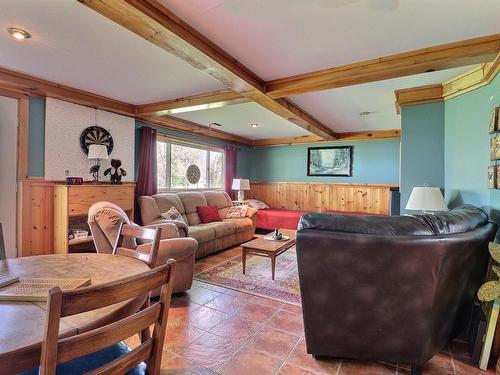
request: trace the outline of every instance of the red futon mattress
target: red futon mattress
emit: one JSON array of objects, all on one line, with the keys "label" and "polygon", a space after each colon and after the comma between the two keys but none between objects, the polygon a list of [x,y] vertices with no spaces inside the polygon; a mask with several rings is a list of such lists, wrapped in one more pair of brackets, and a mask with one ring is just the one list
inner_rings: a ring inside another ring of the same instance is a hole
[{"label": "red futon mattress", "polygon": [[[276,228],[285,229],[297,229],[299,220],[302,215],[311,211],[306,211],[282,209],[268,208],[270,209],[261,209],[256,212],[256,227],[260,229],[273,230]],[[325,212],[330,213],[334,213],[354,215],[366,215],[366,213],[358,212],[350,212],[329,210]]]}]

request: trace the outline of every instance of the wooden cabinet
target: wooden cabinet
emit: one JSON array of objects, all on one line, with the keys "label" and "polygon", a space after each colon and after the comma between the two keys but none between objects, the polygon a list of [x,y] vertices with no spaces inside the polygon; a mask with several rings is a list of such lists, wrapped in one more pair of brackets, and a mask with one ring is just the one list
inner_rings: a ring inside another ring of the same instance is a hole
[{"label": "wooden cabinet", "polygon": [[43,181],[22,181],[20,191],[20,221],[19,238],[20,256],[87,251],[95,251],[92,238],[89,233],[89,237],[68,240],[68,232],[72,229],[89,230],[87,223],[88,210],[93,203],[100,201],[108,201],[120,206],[133,221],[134,214],[135,183],[125,183],[120,185],[100,184],[68,185]]}]

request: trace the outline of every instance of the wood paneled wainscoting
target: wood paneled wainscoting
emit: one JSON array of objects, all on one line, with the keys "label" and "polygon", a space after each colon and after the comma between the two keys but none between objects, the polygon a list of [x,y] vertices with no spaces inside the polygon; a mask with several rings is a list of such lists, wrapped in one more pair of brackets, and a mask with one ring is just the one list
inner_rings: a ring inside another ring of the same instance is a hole
[{"label": "wood paneled wainscoting", "polygon": [[294,210],[300,210],[321,212],[332,210],[355,212],[363,212],[377,214],[389,214],[390,204],[390,188],[399,186],[397,185],[362,184],[328,183],[312,182],[251,182],[251,190],[246,195],[247,198],[252,198],[260,200],[267,204],[272,208],[280,208]]},{"label": "wood paneled wainscoting", "polygon": [[27,180],[19,182],[18,203],[18,256],[27,256],[60,253],[93,251],[93,240],[91,236],[78,239],[68,240],[68,231],[72,229],[89,230],[87,223],[87,214],[91,205],[98,201],[109,201],[121,207],[133,221],[134,216],[135,183],[126,183],[114,185],[107,183],[87,183],[69,186],[61,182],[38,180]]}]

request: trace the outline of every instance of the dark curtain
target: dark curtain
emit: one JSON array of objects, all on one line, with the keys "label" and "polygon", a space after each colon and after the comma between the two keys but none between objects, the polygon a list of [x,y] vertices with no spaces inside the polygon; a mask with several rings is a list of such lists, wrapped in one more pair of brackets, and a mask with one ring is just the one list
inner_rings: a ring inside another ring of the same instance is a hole
[{"label": "dark curtain", "polygon": [[141,142],[139,154],[139,158],[138,173],[136,185],[136,196],[152,195],[157,193],[156,159],[156,130],[149,127],[141,127]]},{"label": "dark curtain", "polygon": [[236,176],[237,164],[237,148],[233,147],[225,147],[225,190],[233,200],[236,193],[231,189],[233,180]]}]

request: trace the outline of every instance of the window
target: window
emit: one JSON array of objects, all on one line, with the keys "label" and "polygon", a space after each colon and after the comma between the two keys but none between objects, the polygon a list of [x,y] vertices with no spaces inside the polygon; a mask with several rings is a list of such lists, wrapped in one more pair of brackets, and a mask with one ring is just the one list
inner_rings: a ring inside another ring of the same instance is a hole
[{"label": "window", "polygon": [[[205,189],[221,189],[224,185],[224,154],[222,149],[204,145],[193,144],[164,138],[157,142],[157,181],[159,190]],[[190,184],[186,177],[187,168],[194,164],[200,169],[200,178],[197,184]]]}]

